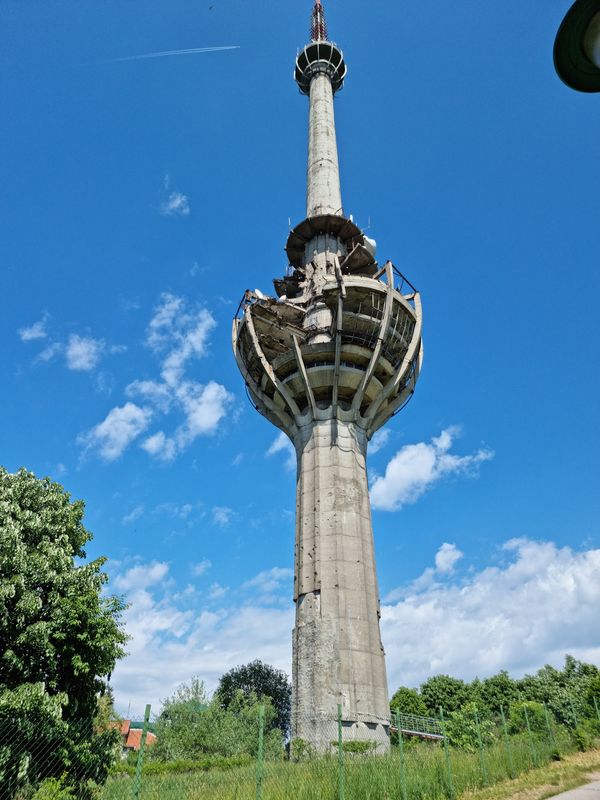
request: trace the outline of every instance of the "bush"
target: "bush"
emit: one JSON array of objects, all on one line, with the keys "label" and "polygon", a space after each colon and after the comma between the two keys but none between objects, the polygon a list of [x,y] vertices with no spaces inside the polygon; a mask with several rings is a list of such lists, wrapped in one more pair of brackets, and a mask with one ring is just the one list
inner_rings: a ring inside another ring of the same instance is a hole
[{"label": "bush", "polygon": [[392,711],[406,714],[422,716],[428,716],[428,711],[427,706],[417,690],[402,686],[394,694],[390,702],[390,706]]},{"label": "bush", "polygon": [[[377,749],[378,743],[373,741],[351,740],[342,743],[342,751],[349,754],[362,755],[370,754]],[[337,752],[339,749],[339,742],[333,739],[330,743],[332,748]]]},{"label": "bush", "polygon": [[240,690],[225,710],[218,695],[208,702],[201,682],[194,682],[189,686],[182,686],[173,697],[166,701],[156,728],[157,742],[148,754],[148,761],[197,761],[208,755],[227,757],[245,755],[256,757],[258,748],[258,738],[260,707],[264,706],[264,753],[267,758],[280,756],[283,751],[283,737],[281,731],[273,725],[276,713],[269,701],[259,702],[254,694],[247,698]]},{"label": "bush", "polygon": [[[197,760],[179,760],[166,762],[152,761],[144,763],[142,770],[144,776],[194,772],[204,772],[214,769],[226,770],[246,766],[254,762],[252,757],[248,755],[229,757],[211,755]],[[135,765],[123,762],[113,767],[112,774],[119,774],[134,775],[136,770]]]},{"label": "bush", "polygon": [[293,761],[304,761],[313,759],[316,755],[316,749],[311,743],[299,737],[292,740],[290,744],[290,756]]},{"label": "bush", "polygon": [[480,737],[484,746],[491,744],[494,740],[494,724],[488,719],[479,719],[479,731],[477,724],[478,709],[475,703],[469,703],[461,709],[448,715],[445,725],[445,730],[449,743],[454,746],[473,753],[479,746]]},{"label": "bush", "polygon": [[471,699],[471,691],[469,686],[462,680],[445,675],[438,675],[430,678],[420,686],[420,694],[431,716],[437,716],[441,706],[446,713],[458,710]]},{"label": "bush", "polygon": [[509,726],[509,730],[511,734],[521,733],[528,730],[527,724],[529,721],[529,727],[532,733],[545,733],[547,730],[547,725],[546,712],[542,704],[534,701],[523,701],[513,705],[510,709]]},{"label": "bush", "polygon": [[592,739],[588,731],[583,726],[579,726],[574,730],[572,734],[575,745],[578,751],[585,752],[591,748],[592,744]]},{"label": "bush", "polygon": [[43,781],[39,786],[31,800],[74,800],[75,796],[71,788],[65,786],[62,779],[51,778]]}]

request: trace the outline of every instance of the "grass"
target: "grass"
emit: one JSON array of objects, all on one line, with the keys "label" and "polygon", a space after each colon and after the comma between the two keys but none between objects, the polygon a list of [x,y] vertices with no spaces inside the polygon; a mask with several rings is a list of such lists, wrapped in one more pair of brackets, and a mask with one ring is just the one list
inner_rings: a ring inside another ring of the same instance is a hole
[{"label": "grass", "polygon": [[[560,761],[552,761],[552,747],[540,741],[531,742],[525,737],[512,737],[510,757],[501,741],[481,753],[450,750],[451,784],[443,748],[435,744],[421,744],[406,747],[403,762],[396,747],[389,756],[344,754],[344,800],[446,800],[450,797],[473,800],[539,800],[585,782],[586,772],[600,768],[600,751],[567,755]],[[339,763],[336,755],[297,763],[286,761],[266,761],[259,773],[256,764],[204,771],[190,768],[164,774],[146,773],[141,784],[140,800],[302,800],[339,800]],[[129,773],[110,777],[102,795],[102,800],[131,800],[134,778]],[[562,754],[573,750],[572,744],[566,739],[558,743]]]},{"label": "grass", "polygon": [[543,800],[582,785],[590,779],[600,779],[600,750],[593,750],[585,753],[576,753],[566,756],[562,761],[555,761],[542,767],[522,775],[514,780],[504,781],[492,787],[465,794],[463,800]]}]

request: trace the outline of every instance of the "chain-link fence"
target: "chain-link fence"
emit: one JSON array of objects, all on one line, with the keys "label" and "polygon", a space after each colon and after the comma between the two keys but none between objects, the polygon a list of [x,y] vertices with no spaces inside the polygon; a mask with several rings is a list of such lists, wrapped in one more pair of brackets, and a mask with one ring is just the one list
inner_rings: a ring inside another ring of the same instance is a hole
[{"label": "chain-link fence", "polygon": [[[355,724],[344,719],[340,708],[338,718],[294,721],[294,728],[312,731],[310,738],[295,737],[276,727],[272,707],[256,703],[251,709],[226,717],[213,712],[210,707],[188,714],[152,717],[149,706],[139,719],[112,721],[93,725],[59,721],[50,731],[30,720],[0,726],[0,800],[227,800],[387,800],[454,799],[469,791],[513,777],[583,747],[581,725],[559,725],[545,707],[535,703],[519,703],[496,714],[481,716],[473,704],[455,713],[429,718],[392,713],[390,727],[372,724]],[[590,730],[600,731],[600,712],[597,721],[590,720]]]}]

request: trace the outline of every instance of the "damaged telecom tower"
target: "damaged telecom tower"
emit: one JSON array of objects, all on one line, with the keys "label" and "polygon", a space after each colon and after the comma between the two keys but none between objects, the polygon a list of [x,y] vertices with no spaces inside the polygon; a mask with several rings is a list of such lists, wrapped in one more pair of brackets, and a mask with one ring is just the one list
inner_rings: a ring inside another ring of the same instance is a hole
[{"label": "damaged telecom tower", "polygon": [[297,607],[293,639],[292,737],[300,737],[322,751],[336,738],[339,706],[345,739],[373,740],[384,750],[389,744],[389,709],[385,662],[379,627],[379,602],[366,465],[367,444],[373,435],[413,394],[422,361],[420,295],[388,260],[381,268],[375,260],[375,247],[342,208],[334,116],[334,94],[341,89],[347,71],[342,51],[328,39],[321,0],[314,0],[310,42],[296,58],[295,79],[302,93],[309,97],[309,138],[307,184],[307,217],[290,232],[286,247],[289,266],[286,276],[274,281],[277,299],[247,290],[233,324],[233,349],[255,409],[290,437],[297,452],[297,494],[294,599]]}]

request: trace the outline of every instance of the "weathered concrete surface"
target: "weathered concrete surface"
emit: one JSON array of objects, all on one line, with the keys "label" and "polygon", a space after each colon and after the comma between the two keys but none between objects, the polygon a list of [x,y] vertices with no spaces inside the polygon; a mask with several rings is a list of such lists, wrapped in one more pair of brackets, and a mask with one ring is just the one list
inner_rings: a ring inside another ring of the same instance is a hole
[{"label": "weathered concrete surface", "polygon": [[342,215],[342,205],[336,137],[332,83],[328,74],[320,73],[312,79],[310,86],[309,135],[307,184],[307,217],[311,217],[329,214]]},{"label": "weathered concrete surface", "polygon": [[548,800],[600,800],[600,780],[596,780],[588,784],[552,797]]},{"label": "weathered concrete surface", "polygon": [[293,637],[292,734],[325,751],[338,736],[338,703],[342,708],[343,738],[375,742],[380,752],[389,748],[389,709],[385,662],[379,627],[379,603],[366,466],[367,441],[413,394],[422,361],[420,295],[409,283],[410,293],[402,294],[405,279],[396,289],[392,262],[380,269],[359,228],[343,215],[334,114],[334,93],[341,88],[346,71],[342,52],[332,42],[312,42],[298,56],[295,76],[302,93],[309,96],[309,134],[307,184],[307,218],[290,233],[288,254],[293,271],[275,282],[278,299],[247,290],[232,326],[232,346],[250,398],[256,409],[292,439],[298,458],[295,581],[296,622]]},{"label": "weathered concrete surface", "polygon": [[342,705],[344,737],[379,741],[382,749],[388,747],[389,706],[384,653],[379,630],[379,603],[366,466],[366,436],[364,430],[351,423],[330,419],[311,423],[301,428],[295,439],[298,461],[295,579],[296,623],[293,639],[293,736],[303,738],[323,750],[337,735],[338,704]]}]

